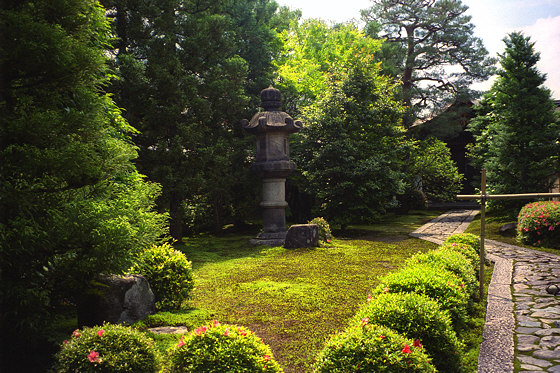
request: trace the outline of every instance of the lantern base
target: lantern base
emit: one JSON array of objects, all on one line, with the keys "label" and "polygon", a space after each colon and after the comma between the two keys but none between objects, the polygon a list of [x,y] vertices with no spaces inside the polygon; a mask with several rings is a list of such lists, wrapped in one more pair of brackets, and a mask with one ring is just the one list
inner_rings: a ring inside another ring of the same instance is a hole
[{"label": "lantern base", "polygon": [[286,234],[285,230],[284,232],[273,232],[275,233],[267,232],[262,232],[258,234],[255,238],[249,240],[249,244],[256,246],[262,245],[267,246],[280,246],[284,245]]}]

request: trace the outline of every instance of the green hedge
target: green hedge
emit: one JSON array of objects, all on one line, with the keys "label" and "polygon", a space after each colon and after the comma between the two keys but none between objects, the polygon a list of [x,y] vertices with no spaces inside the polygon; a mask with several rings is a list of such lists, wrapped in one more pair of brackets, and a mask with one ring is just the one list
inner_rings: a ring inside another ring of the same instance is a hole
[{"label": "green hedge", "polygon": [[441,309],[438,303],[424,295],[412,293],[399,293],[395,294],[385,293],[377,296],[360,308],[352,322],[353,325],[361,325],[365,319],[370,323],[381,325],[394,330],[413,340],[419,340],[428,355],[433,359],[433,363],[440,372],[457,373],[460,369],[460,356],[461,346],[453,329],[449,314]]},{"label": "green hedge", "polygon": [[560,248],[560,202],[554,201],[549,201],[545,202],[536,202],[525,205],[519,212],[517,229],[518,237],[522,242],[529,245],[556,248]]},{"label": "green hedge", "polygon": [[422,347],[416,346],[413,340],[407,338],[388,328],[365,322],[358,326],[351,327],[331,338],[319,355],[317,365],[317,372],[326,373],[360,372],[369,373],[377,372],[398,373],[405,373],[436,372],[435,368],[430,362]]}]

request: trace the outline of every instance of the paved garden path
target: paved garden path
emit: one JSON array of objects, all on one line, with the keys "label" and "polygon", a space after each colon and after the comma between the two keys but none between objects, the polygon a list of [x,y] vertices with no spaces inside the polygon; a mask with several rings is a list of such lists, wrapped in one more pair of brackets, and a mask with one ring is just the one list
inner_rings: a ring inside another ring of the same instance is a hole
[{"label": "paved garden path", "polygon": [[[517,365],[519,373],[547,372],[560,373],[560,296],[549,295],[546,290],[550,284],[560,284],[560,256],[523,248],[490,240],[485,240],[487,256],[495,265],[488,292],[488,302],[486,319],[478,363],[478,373],[514,372],[514,361]],[[410,235],[440,244],[449,235],[463,232],[478,212],[471,210],[453,210],[442,215],[416,230]]]}]

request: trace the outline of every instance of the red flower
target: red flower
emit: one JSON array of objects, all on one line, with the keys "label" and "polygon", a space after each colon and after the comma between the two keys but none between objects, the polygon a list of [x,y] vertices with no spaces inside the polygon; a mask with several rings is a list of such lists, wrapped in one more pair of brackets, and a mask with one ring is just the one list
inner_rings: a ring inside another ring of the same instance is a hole
[{"label": "red flower", "polygon": [[402,350],[402,353],[407,354],[412,352],[409,345],[405,344]]},{"label": "red flower", "polygon": [[87,356],[90,362],[99,362],[101,361],[99,357],[99,353],[97,352],[92,350]]},{"label": "red flower", "polygon": [[76,330],[74,330],[72,334],[73,334],[73,336],[77,338],[81,336],[81,334],[77,328]]},{"label": "red flower", "polygon": [[70,344],[69,343],[69,341],[67,340],[65,340],[63,341],[64,345]]},{"label": "red flower", "polygon": [[371,302],[372,298],[371,294],[368,294],[367,301],[367,302]]},{"label": "red flower", "polygon": [[195,334],[198,335],[205,333],[208,329],[206,326],[201,326],[195,330]]},{"label": "red flower", "polygon": [[268,355],[264,355],[264,360],[266,361],[268,361],[272,358]]},{"label": "red flower", "polygon": [[368,325],[369,321],[369,318],[362,318],[361,323],[362,326],[367,325]]},{"label": "red flower", "polygon": [[185,346],[185,344],[183,340],[183,336],[181,336],[181,338],[179,342],[178,343],[177,347],[182,347],[184,344]]},{"label": "red flower", "polygon": [[386,336],[382,335],[380,335],[379,338],[382,339],[386,338]]},{"label": "red flower", "polygon": [[98,336],[101,337],[103,336],[104,332],[104,330],[102,329],[98,331],[97,332]]},{"label": "red flower", "polygon": [[423,347],[419,339],[416,339],[413,343],[413,345],[414,347],[423,348]]},{"label": "red flower", "polygon": [[217,320],[213,320],[213,326],[216,327],[220,325],[220,324]]},{"label": "red flower", "polygon": [[227,336],[229,336],[229,328],[226,328],[225,332],[224,330],[224,335]]},{"label": "red flower", "polygon": [[239,335],[246,336],[247,334],[247,332],[238,327],[238,332],[241,334]]}]

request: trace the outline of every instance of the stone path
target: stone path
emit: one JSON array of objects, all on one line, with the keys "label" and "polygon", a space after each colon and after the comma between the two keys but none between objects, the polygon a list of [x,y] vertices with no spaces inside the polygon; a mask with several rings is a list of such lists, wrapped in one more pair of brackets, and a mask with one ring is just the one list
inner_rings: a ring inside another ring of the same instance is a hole
[{"label": "stone path", "polygon": [[[519,367],[515,371],[521,373],[552,372],[560,373],[560,298],[548,293],[546,288],[553,284],[560,284],[560,256],[523,248],[486,239],[485,243],[488,259],[496,263],[489,288],[486,320],[478,363],[478,373],[514,372],[514,363]],[[466,210],[455,210],[444,214],[416,230],[410,235],[436,243],[440,243],[449,235],[463,232],[478,211]]]}]

